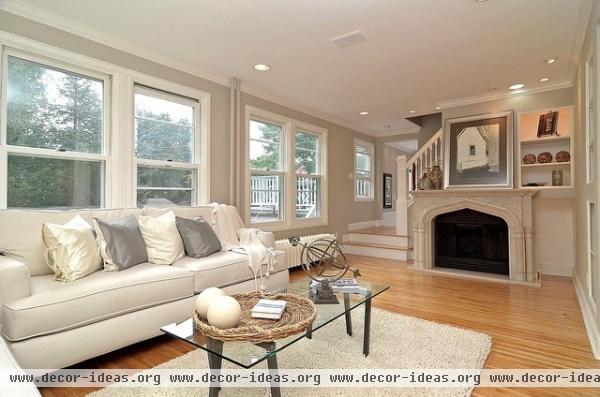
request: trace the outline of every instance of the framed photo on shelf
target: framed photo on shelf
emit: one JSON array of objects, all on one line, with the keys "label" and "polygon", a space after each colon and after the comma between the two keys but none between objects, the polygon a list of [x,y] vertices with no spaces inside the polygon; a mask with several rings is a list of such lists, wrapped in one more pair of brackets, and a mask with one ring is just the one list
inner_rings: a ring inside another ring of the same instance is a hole
[{"label": "framed photo on shelf", "polygon": [[393,204],[393,191],[392,174],[387,173],[383,173],[383,208],[388,209],[392,208]]},{"label": "framed photo on shelf", "polygon": [[552,186],[563,186],[564,184],[564,175],[563,170],[553,170],[552,173]]},{"label": "framed photo on shelf", "polygon": [[444,181],[445,188],[512,188],[513,142],[513,110],[503,112],[478,115],[452,119],[447,119],[445,125],[445,164]]},{"label": "framed photo on shelf", "polygon": [[559,113],[558,111],[550,111],[540,115],[539,118],[537,136],[538,138],[547,136],[558,135],[557,130],[558,121]]}]

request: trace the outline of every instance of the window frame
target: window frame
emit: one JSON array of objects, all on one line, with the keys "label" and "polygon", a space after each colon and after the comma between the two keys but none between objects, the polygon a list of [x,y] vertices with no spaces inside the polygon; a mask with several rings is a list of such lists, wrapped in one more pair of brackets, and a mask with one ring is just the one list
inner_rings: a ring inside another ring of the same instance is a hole
[{"label": "window frame", "polygon": [[[353,174],[354,178],[353,179],[354,201],[357,202],[367,202],[374,201],[375,197],[375,188],[376,190],[375,182],[375,147],[374,143],[356,138],[354,139],[353,154],[354,171]],[[358,147],[368,148],[367,149],[370,156],[370,167],[371,173],[369,177],[359,177],[357,174],[357,159]],[[371,182],[371,190],[369,196],[357,196],[357,180],[367,180]]]},{"label": "window frame", "polygon": [[[196,174],[192,184],[192,190],[191,205],[208,204],[210,195],[209,187],[208,160],[209,150],[207,149],[209,144],[208,135],[208,120],[202,115],[209,110],[209,99],[206,93],[191,88],[185,87],[156,78],[150,78],[137,75],[132,78],[131,85],[130,127],[132,132],[131,153],[133,160],[133,165],[132,169],[133,175],[132,204],[137,207],[137,197],[138,185],[137,181],[138,167],[170,169],[182,169],[191,170]],[[145,95],[185,105],[192,105],[194,117],[193,125],[194,131],[192,150],[192,162],[184,162],[136,158],[135,150],[136,131],[135,126],[135,96],[138,92]]]},{"label": "window frame", "polygon": [[16,147],[20,151],[36,150],[37,156],[48,157],[44,153],[57,157],[78,160],[104,161],[103,174],[103,185],[101,208],[131,208],[136,206],[137,170],[133,156],[135,133],[133,129],[133,87],[134,83],[198,100],[200,104],[200,129],[197,129],[201,171],[197,173],[196,185],[199,193],[195,204],[206,204],[210,202],[210,165],[211,97],[210,93],[111,63],[96,59],[82,54],[56,47],[17,35],[0,31],[0,209],[7,208],[7,157],[6,134],[7,76],[6,53],[12,53],[16,56],[82,75],[103,80],[104,84],[103,152],[99,154],[90,154],[74,152],[57,152],[47,149]]},{"label": "window frame", "polygon": [[[112,86],[110,75],[87,67],[75,65],[69,62],[60,61],[42,54],[21,50],[8,45],[1,45],[1,63],[0,72],[1,76],[0,129],[0,208],[8,208],[8,156],[20,156],[37,157],[51,159],[78,160],[102,163],[101,198],[99,208],[105,208],[109,205],[112,186],[111,174],[112,164],[112,158],[110,154],[110,136]],[[49,68],[90,78],[103,82],[103,100],[101,136],[101,148],[100,153],[90,153],[71,151],[61,151],[44,148],[39,148],[15,145],[8,145],[7,140],[8,127],[7,122],[8,96],[8,57],[17,58],[36,63]]]},{"label": "window frame", "polygon": [[[248,105],[245,105],[245,138],[244,142],[245,176],[245,203],[243,212],[246,223],[268,231],[275,231],[328,225],[327,162],[327,129]],[[281,167],[279,171],[256,169],[250,167],[250,120],[274,124],[282,125],[281,150]],[[281,175],[283,179],[282,203],[280,206],[281,220],[269,222],[252,222],[250,213],[251,191],[251,175]],[[296,218],[296,197],[297,193],[296,180],[297,175],[318,177],[321,179],[320,216],[313,218]],[[317,136],[319,140],[319,174],[297,174],[296,169],[296,154],[295,135],[297,130]]]}]

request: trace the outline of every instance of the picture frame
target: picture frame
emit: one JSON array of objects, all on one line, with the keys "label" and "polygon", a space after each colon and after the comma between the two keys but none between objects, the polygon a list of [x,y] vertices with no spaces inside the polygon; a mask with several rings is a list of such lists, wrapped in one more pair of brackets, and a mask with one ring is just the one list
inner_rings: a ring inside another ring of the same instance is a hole
[{"label": "picture frame", "polygon": [[444,136],[445,146],[444,167],[444,189],[453,189],[496,188],[512,189],[513,185],[513,110],[499,112],[448,119],[445,121]]},{"label": "picture frame", "polygon": [[393,178],[392,174],[388,173],[383,173],[383,209],[391,209],[393,206]]},{"label": "picture frame", "polygon": [[552,186],[563,186],[564,184],[564,175],[563,170],[553,170],[552,173]]},{"label": "picture frame", "polygon": [[549,136],[558,135],[557,130],[558,121],[559,113],[558,111],[550,111],[540,115],[538,124],[537,137],[539,138]]}]

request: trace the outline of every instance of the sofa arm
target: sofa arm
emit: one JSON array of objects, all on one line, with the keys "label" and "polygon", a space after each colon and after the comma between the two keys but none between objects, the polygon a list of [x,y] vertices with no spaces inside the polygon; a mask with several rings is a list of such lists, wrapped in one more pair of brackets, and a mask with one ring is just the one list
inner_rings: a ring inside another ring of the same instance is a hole
[{"label": "sofa arm", "polygon": [[31,295],[30,288],[30,272],[26,265],[22,262],[14,258],[8,256],[0,255],[0,307],[5,303],[27,297]]}]

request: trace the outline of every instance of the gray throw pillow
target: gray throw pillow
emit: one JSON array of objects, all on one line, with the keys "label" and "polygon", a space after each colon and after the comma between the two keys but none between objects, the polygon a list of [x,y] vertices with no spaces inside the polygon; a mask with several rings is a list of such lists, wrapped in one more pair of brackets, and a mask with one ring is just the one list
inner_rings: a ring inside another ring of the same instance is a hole
[{"label": "gray throw pillow", "polygon": [[94,223],[97,228],[97,237],[99,241],[100,251],[105,263],[105,269],[112,271],[122,270],[148,261],[147,251],[135,216],[129,216],[124,218],[108,222],[94,218]]},{"label": "gray throw pillow", "polygon": [[211,226],[204,219],[191,219],[179,217],[176,217],[176,225],[183,241],[185,250],[188,256],[197,258],[209,256],[210,255],[221,250],[221,244],[217,236]]}]

